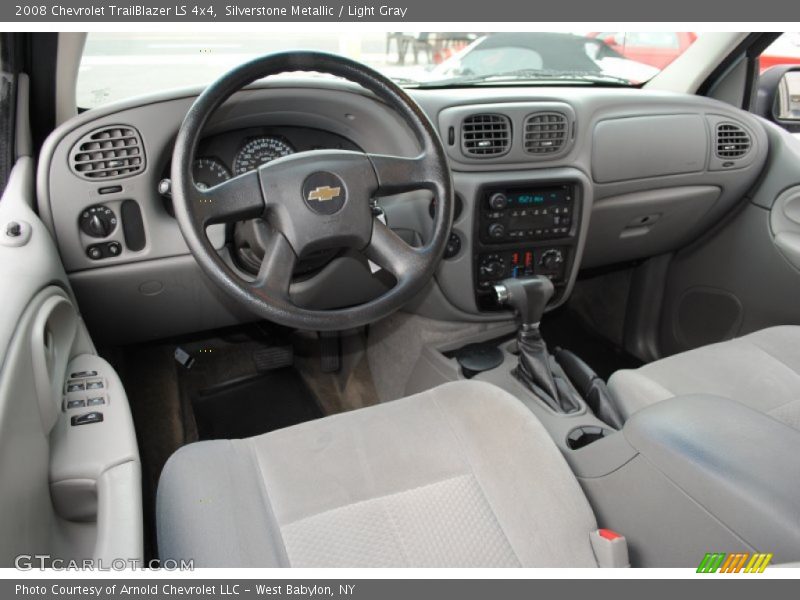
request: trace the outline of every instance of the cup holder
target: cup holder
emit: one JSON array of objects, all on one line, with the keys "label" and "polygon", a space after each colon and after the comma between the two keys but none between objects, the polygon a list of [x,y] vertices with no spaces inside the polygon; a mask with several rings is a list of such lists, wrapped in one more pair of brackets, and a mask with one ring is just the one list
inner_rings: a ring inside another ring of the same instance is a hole
[{"label": "cup holder", "polygon": [[473,343],[465,346],[456,351],[454,355],[460,366],[463,374],[465,378],[470,379],[479,373],[497,368],[503,363],[504,359],[503,353],[495,344],[489,343]]},{"label": "cup holder", "polygon": [[597,426],[582,426],[571,430],[566,439],[567,446],[572,450],[576,450],[587,446],[598,440],[610,435],[614,431]]}]

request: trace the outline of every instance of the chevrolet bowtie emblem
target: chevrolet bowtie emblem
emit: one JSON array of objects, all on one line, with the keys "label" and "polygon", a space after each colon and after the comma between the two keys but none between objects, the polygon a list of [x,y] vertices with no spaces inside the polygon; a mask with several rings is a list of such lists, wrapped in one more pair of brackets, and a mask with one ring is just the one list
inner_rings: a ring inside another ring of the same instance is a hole
[{"label": "chevrolet bowtie emblem", "polygon": [[318,201],[323,202],[332,200],[340,196],[341,191],[341,187],[321,186],[310,191],[307,197],[308,201]]}]

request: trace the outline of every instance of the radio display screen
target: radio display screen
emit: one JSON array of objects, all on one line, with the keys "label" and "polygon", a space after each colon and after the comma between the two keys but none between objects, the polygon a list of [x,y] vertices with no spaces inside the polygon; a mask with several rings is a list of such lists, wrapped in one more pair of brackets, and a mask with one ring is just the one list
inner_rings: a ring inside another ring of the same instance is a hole
[{"label": "radio display screen", "polygon": [[533,190],[512,190],[507,193],[508,203],[508,207],[523,208],[554,205],[567,203],[571,201],[571,189],[567,186],[554,186],[556,187],[540,188]]}]

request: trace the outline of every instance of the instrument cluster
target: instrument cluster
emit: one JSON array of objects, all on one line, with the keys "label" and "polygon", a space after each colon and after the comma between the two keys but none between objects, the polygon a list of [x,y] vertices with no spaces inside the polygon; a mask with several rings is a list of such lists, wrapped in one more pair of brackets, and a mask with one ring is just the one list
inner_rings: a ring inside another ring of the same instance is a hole
[{"label": "instrument cluster", "polygon": [[360,151],[361,149],[349,140],[332,132],[304,127],[279,126],[277,127],[255,127],[216,134],[206,138],[200,143],[193,166],[193,176],[196,186],[201,189],[213,187],[233,177],[252,171],[273,160],[299,152],[323,149],[334,149]]}]

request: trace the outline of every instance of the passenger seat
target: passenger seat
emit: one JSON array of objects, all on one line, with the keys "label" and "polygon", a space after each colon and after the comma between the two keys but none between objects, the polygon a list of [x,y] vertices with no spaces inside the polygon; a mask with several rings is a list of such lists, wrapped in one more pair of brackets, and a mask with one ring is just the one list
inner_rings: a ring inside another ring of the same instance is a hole
[{"label": "passenger seat", "polygon": [[711,394],[736,400],[800,431],[800,326],[780,326],[766,329],[735,339],[702,347],[659,360],[635,370],[619,370],[609,378],[608,386],[625,419],[646,406],[671,397],[690,394]]}]

